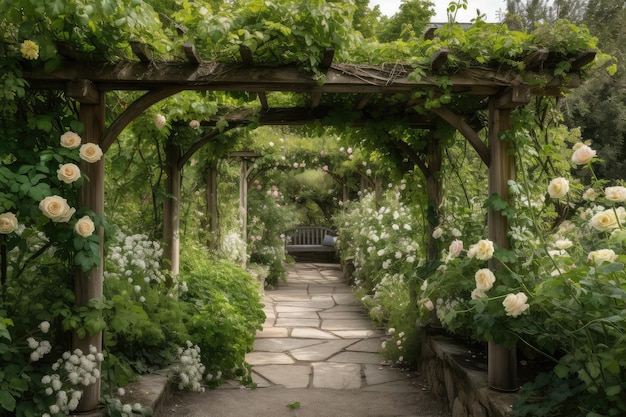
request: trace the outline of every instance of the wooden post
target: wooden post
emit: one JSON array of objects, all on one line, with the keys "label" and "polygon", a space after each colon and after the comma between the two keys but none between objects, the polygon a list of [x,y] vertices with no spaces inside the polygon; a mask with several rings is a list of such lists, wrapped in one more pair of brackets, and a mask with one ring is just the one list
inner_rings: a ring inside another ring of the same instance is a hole
[{"label": "wooden post", "polygon": [[[490,152],[489,178],[489,195],[495,193],[505,200],[509,202],[508,181],[515,178],[515,161],[514,156],[510,151],[510,144],[499,139],[500,133],[511,128],[510,118],[511,110],[498,108],[496,100],[489,100],[489,136],[488,140]],[[489,341],[488,350],[488,384],[494,389],[504,391],[513,391],[517,389],[517,371],[516,348],[509,348]],[[509,225],[506,217],[489,206],[488,219],[489,237],[497,247],[508,249],[512,246],[507,236]],[[492,262],[491,268],[499,268],[496,263]]]},{"label": "wooden post", "polygon": [[[164,267],[168,267],[174,277],[179,274],[180,264],[180,240],[179,236],[180,228],[180,207],[181,185],[181,178],[179,165],[180,157],[180,152],[177,146],[169,142],[166,149],[166,172],[165,189],[166,195],[164,201],[163,224],[163,234],[164,250],[163,255]],[[167,282],[168,287],[174,284],[172,282]]]},{"label": "wooden post", "polygon": [[428,255],[428,260],[434,260],[439,258],[439,241],[432,236],[435,229],[439,224],[440,218],[440,209],[442,198],[442,190],[440,174],[442,162],[442,150],[438,138],[431,135],[428,139],[427,148],[427,173],[426,177],[427,183],[427,192],[428,204],[427,211]]},{"label": "wooden post", "polygon": [[[240,179],[240,221],[242,241],[244,242],[245,247],[247,247],[247,199],[248,189],[247,185],[248,165],[246,158],[241,158]],[[242,263],[242,267],[246,267],[246,256],[243,256]]]},{"label": "wooden post", "polygon": [[[93,163],[81,162],[81,170],[90,179],[83,183],[79,190],[78,201],[79,207],[87,207],[97,215],[104,216],[104,156],[100,161]],[[75,275],[75,305],[84,306],[92,299],[96,298],[101,299],[103,295],[104,248],[104,232],[101,227],[98,231],[100,239],[100,262],[98,266],[86,273],[78,269]],[[105,127],[105,93],[99,93],[97,103],[93,104],[81,103],[79,117],[84,126],[82,137],[83,143],[89,142],[98,144]],[[100,397],[100,379],[96,383],[85,387],[77,411],[82,412],[95,410],[98,406]],[[100,352],[102,348],[102,332],[95,335],[88,335],[81,339],[74,333],[72,339],[72,349],[79,349],[88,354],[90,346],[95,346]]]},{"label": "wooden post", "polygon": [[218,178],[217,161],[211,161],[209,165],[209,171],[206,180],[206,193],[205,197],[207,209],[209,216],[209,240],[208,244],[211,249],[217,249],[219,244],[218,201]]}]

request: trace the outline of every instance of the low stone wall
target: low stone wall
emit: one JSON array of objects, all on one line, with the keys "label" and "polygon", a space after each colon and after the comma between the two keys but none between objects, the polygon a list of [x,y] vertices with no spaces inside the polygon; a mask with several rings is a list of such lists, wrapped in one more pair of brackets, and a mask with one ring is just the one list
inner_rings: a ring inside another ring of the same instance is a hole
[{"label": "low stone wall", "polygon": [[484,352],[458,342],[447,336],[431,332],[424,332],[422,348],[418,358],[418,369],[427,380],[432,392],[443,401],[447,401],[452,412],[452,417],[509,417],[513,416],[512,405],[517,394],[499,392],[489,388],[487,377],[487,362]]}]

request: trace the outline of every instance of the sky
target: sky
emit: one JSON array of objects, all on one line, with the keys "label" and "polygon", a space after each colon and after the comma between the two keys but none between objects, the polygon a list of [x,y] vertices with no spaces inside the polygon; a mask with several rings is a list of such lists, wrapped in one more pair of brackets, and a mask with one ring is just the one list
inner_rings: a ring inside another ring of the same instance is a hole
[{"label": "sky", "polygon": [[[488,22],[494,22],[498,21],[497,14],[498,9],[502,9],[503,12],[506,8],[506,0],[468,0],[468,10],[459,10],[456,21],[460,23],[469,23],[471,19],[476,18],[476,9],[480,10],[481,14],[486,14]],[[375,5],[379,5],[381,11],[384,15],[391,16],[398,11],[402,0],[370,0],[370,7],[374,7]],[[450,0],[430,0],[435,6],[436,15],[433,17],[432,22],[447,22],[447,10]]]}]

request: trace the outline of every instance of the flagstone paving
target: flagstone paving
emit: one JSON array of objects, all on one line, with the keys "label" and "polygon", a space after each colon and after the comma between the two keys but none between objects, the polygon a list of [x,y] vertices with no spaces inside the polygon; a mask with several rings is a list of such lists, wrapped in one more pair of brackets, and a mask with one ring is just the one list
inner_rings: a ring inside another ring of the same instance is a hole
[{"label": "flagstone paving", "polygon": [[[356,300],[351,289],[346,283],[339,265],[331,264],[297,264],[289,269],[286,282],[281,282],[277,288],[266,290],[264,296],[266,319],[262,330],[257,332],[253,351],[246,355],[246,361],[252,365],[252,379],[257,385],[256,390],[241,389],[235,381],[203,394],[181,393],[158,416],[258,416],[278,416],[353,417],[381,416],[450,417],[447,407],[432,397],[424,379],[417,372],[390,366],[379,353],[380,346],[385,337],[384,329],[374,327],[365,310]],[[301,403],[301,408],[289,409],[284,401]]]}]

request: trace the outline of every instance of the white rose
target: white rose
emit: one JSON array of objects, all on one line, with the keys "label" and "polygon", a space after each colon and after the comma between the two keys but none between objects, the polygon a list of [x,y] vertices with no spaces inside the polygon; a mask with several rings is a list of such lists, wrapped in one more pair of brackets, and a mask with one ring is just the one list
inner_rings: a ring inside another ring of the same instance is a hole
[{"label": "white rose", "polygon": [[560,239],[555,242],[555,247],[560,250],[564,250],[569,248],[573,246],[573,242],[571,240],[567,239]]},{"label": "white rose", "polygon": [[618,257],[613,250],[609,249],[601,249],[599,250],[593,251],[588,254],[588,262],[594,262],[596,265],[600,265],[604,262],[613,263],[617,261]]},{"label": "white rose", "polygon": [[39,207],[43,214],[54,222],[67,222],[75,212],[76,210],[68,205],[67,200],[57,195],[47,197],[39,203]]},{"label": "white rose", "polygon": [[80,136],[74,132],[70,131],[69,131],[60,136],[60,145],[65,148],[70,149],[74,149],[80,146],[81,142],[82,141]]},{"label": "white rose", "polygon": [[614,202],[622,202],[626,201],[626,188],[622,186],[616,186],[612,187],[607,187],[605,190],[605,196],[607,200]]},{"label": "white rose", "polygon": [[548,187],[548,192],[551,198],[556,199],[564,197],[568,193],[569,189],[569,182],[567,179],[560,177],[553,179],[550,183]]},{"label": "white rose", "polygon": [[484,292],[477,288],[476,288],[472,291],[471,296],[471,298],[474,300],[485,298],[487,298],[487,296]]},{"label": "white rose", "polygon": [[577,165],[584,165],[591,161],[596,155],[596,151],[592,149],[588,146],[583,144],[576,144],[579,145],[574,147],[574,151],[571,158],[572,162]]},{"label": "white rose", "polygon": [[88,216],[84,216],[79,219],[75,225],[74,229],[77,234],[85,238],[91,236],[95,230],[95,226],[93,220]]},{"label": "white rose", "polygon": [[617,219],[613,210],[605,210],[594,215],[590,220],[590,224],[596,229],[600,231],[609,231],[614,229],[618,227],[618,223]]},{"label": "white rose", "polygon": [[443,234],[443,230],[439,227],[438,227],[433,231],[432,236],[435,239],[439,239]]},{"label": "white rose", "polygon": [[493,244],[490,240],[484,239],[471,246],[468,251],[468,258],[476,258],[480,260],[488,260],[492,258],[494,252],[494,248]]},{"label": "white rose", "polygon": [[18,222],[17,218],[14,213],[8,212],[0,214],[0,234],[9,234],[13,232],[18,228]]},{"label": "white rose", "polygon": [[103,152],[99,145],[92,143],[86,143],[80,147],[80,158],[85,161],[90,163],[94,163],[100,160],[103,156]]},{"label": "white rose", "polygon": [[189,126],[194,129],[198,129],[200,126],[200,122],[197,120],[192,120],[189,122]]},{"label": "white rose", "polygon": [[428,298],[426,298],[419,301],[418,300],[418,305],[425,307],[428,311],[433,311],[434,309],[434,305],[432,301]]},{"label": "white rose", "polygon": [[587,189],[586,189],[582,196],[585,201],[595,201],[596,197],[596,193],[594,189],[593,188],[589,188]]},{"label": "white rose", "polygon": [[522,292],[515,294],[508,294],[502,303],[505,309],[507,316],[516,317],[521,314],[529,308],[529,304],[527,304],[528,297],[523,293]]},{"label": "white rose", "polygon": [[449,249],[449,255],[452,259],[452,257],[456,257],[460,255],[463,249],[463,241],[459,240],[455,240],[450,244]]},{"label": "white rose", "polygon": [[155,122],[154,120],[155,125],[158,129],[162,129],[165,126],[166,122],[166,117],[161,114],[157,114],[155,117]]},{"label": "white rose", "polygon": [[476,289],[484,292],[489,290],[492,288],[496,278],[492,271],[487,268],[479,269],[475,274]]},{"label": "white rose", "polygon": [[72,163],[66,163],[68,164],[61,165],[57,171],[57,176],[59,180],[65,182],[63,183],[69,184],[76,181],[81,177],[81,173],[80,168],[76,165]]}]

